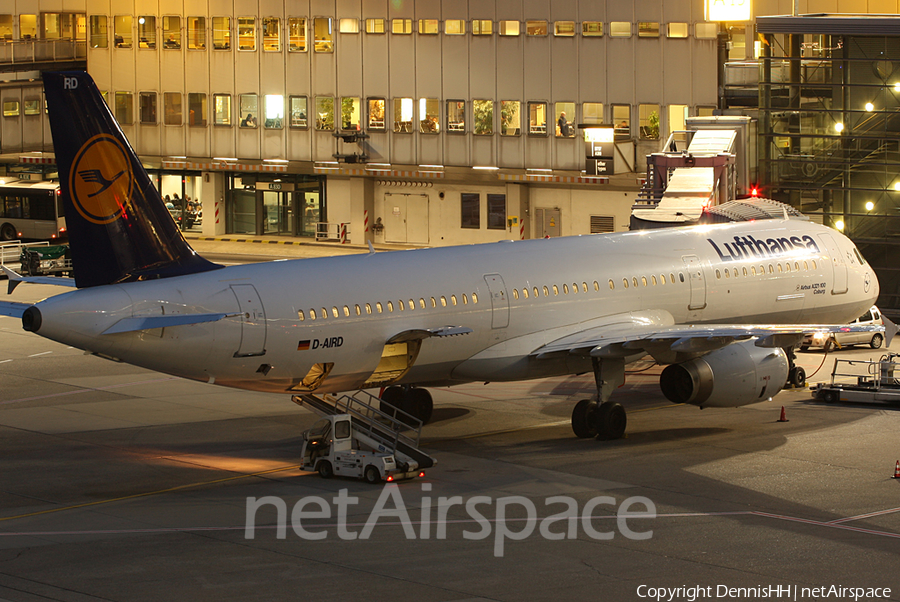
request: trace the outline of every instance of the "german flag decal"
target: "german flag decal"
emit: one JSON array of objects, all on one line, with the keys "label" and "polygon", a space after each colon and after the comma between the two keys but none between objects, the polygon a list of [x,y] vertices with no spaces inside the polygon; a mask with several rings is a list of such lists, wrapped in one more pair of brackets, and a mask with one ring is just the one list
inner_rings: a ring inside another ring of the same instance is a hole
[{"label": "german flag decal", "polygon": [[303,351],[311,349],[310,348],[310,340],[303,340],[299,341],[297,350],[299,351]]}]

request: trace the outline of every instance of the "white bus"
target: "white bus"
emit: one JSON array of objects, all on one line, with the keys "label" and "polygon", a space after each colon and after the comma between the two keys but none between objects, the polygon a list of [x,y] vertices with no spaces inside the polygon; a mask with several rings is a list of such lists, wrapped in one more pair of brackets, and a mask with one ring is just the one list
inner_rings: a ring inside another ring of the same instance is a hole
[{"label": "white bus", "polygon": [[9,241],[18,239],[55,240],[66,237],[66,228],[58,182],[49,181],[31,182],[18,180],[7,182],[0,180],[0,240]]}]

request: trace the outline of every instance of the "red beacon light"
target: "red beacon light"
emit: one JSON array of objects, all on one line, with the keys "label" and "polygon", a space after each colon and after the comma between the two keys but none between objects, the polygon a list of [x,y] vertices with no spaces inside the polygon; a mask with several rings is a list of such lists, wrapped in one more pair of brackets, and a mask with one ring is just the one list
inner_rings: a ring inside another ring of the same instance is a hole
[{"label": "red beacon light", "polygon": [[751,197],[757,198],[759,195],[759,189],[755,186],[754,185],[751,189]]}]

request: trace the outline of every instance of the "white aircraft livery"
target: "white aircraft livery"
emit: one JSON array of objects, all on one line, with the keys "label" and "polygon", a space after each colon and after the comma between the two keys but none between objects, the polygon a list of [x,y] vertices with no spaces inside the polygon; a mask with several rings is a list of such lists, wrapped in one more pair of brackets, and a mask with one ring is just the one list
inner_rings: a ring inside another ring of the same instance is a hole
[{"label": "white aircraft livery", "polygon": [[93,353],[184,378],[250,390],[289,394],[324,393],[384,387],[383,400],[427,422],[433,403],[425,386],[445,386],[474,381],[510,381],[593,372],[598,394],[575,405],[571,426],[578,437],[619,438],[626,431],[626,411],[609,397],[624,382],[626,365],[648,355],[666,367],[659,378],[662,391],[670,401],[708,407],[738,406],[772,398],[789,382],[803,382],[803,369],[793,366],[791,349],[807,332],[837,329],[870,308],[880,291],[874,271],[846,236],[799,216],[702,226],[379,253],[222,267],[197,256],[182,236],[91,78],[85,72],[56,72],[43,75],[74,267],[74,280],[22,277],[8,270],[11,288],[23,281],[63,283],[75,288],[34,304],[1,302],[2,314],[20,317],[26,331]]}]

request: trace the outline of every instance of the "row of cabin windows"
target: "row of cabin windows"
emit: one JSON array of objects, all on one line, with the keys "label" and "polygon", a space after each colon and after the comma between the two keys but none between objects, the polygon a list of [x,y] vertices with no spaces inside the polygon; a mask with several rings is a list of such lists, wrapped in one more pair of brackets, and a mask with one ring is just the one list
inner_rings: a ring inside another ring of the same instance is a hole
[{"label": "row of cabin windows", "polygon": [[[333,318],[369,315],[387,313],[393,313],[395,308],[393,301],[389,301],[385,303],[377,302],[373,305],[367,302],[363,305],[355,304],[352,308],[347,304],[341,307],[332,306],[330,313]],[[414,311],[417,307],[421,309],[453,306],[457,306],[460,302],[456,295],[450,295],[449,299],[444,296],[436,298],[431,296],[427,302],[425,298],[404,300],[397,300],[397,311]],[[329,318],[329,309],[323,306],[317,313],[317,309],[298,310],[298,317],[300,321],[323,319]],[[461,297],[461,305],[469,305],[470,299],[465,292]],[[471,301],[473,305],[478,303],[477,293],[471,293]]]},{"label": "row of cabin windows", "polygon": [[730,278],[733,271],[733,277],[738,278],[741,273],[744,277],[768,274],[781,273],[794,271],[794,272],[805,271],[809,271],[811,262],[813,271],[817,269],[817,262],[814,260],[794,261],[795,262],[787,261],[784,263],[768,264],[768,271],[765,264],[760,264],[758,270],[755,265],[749,267],[749,272],[746,266],[742,267],[740,271],[736,268],[725,268],[724,270],[716,269],[715,273],[717,279],[722,279],[724,271],[724,278]]}]

